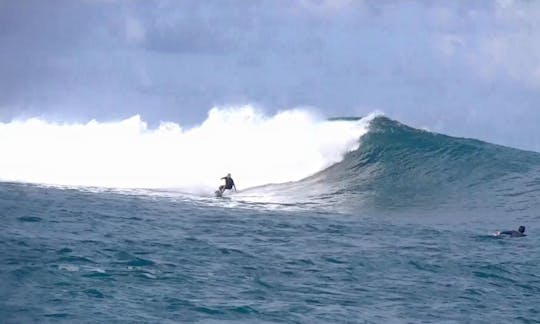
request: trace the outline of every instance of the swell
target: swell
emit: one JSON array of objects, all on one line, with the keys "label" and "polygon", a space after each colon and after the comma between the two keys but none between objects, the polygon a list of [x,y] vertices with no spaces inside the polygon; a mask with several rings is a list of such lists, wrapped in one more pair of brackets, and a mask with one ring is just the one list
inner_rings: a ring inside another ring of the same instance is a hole
[{"label": "swell", "polygon": [[315,203],[327,204],[337,208],[354,209],[363,208],[392,209],[414,208],[464,210],[484,207],[493,209],[510,210],[532,210],[540,208],[540,154],[496,145],[472,139],[453,137],[412,128],[385,117],[377,117],[370,122],[369,131],[360,138],[360,144],[358,149],[347,154],[342,161],[299,182],[269,187],[270,192],[282,191],[284,196],[302,193],[303,197]]}]

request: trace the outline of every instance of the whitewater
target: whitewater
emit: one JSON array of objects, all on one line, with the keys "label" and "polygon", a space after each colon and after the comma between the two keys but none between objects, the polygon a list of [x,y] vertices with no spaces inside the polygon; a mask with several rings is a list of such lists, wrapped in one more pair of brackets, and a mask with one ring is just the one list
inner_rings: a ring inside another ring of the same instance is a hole
[{"label": "whitewater", "polygon": [[[213,108],[202,124],[188,127],[167,121],[152,129],[138,115],[118,122],[55,123],[42,119],[16,120],[0,124],[0,313],[1,323],[116,323],[225,323],[540,323],[540,153],[525,151],[467,138],[458,138],[411,127],[378,113],[365,117],[327,118],[307,109],[292,109],[269,115],[251,106]],[[231,173],[239,189],[218,199],[212,195],[226,173]],[[516,229],[520,225],[526,226],[525,238],[496,237],[495,232]]]},{"label": "whitewater", "polygon": [[0,163],[0,179],[6,181],[16,181],[58,185],[91,186],[117,188],[169,188],[191,193],[213,192],[219,183],[219,178],[231,172],[241,188],[300,180],[341,160],[344,154],[358,147],[358,139],[366,132],[369,118],[361,121],[328,121],[307,110],[287,110],[270,117],[251,106],[216,108],[209,111],[207,119],[201,124],[184,130],[178,123],[163,122],[155,129],[149,129],[146,123],[138,116],[115,122],[100,123],[94,120],[84,124],[65,124],[51,123],[41,119],[31,119],[0,124],[0,151],[4,152]]}]

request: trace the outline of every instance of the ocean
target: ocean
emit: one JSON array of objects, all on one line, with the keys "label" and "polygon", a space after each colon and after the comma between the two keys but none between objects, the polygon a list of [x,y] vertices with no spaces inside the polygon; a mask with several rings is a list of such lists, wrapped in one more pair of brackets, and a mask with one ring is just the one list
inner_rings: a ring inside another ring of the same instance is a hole
[{"label": "ocean", "polygon": [[[56,322],[95,323],[454,323],[540,323],[540,154],[416,129],[381,115],[325,120],[296,111],[269,118],[263,117],[249,109],[239,112],[214,111],[200,127],[185,130],[174,124],[162,124],[157,131],[149,128],[137,118],[112,124],[60,125],[36,120],[0,124],[0,180],[0,323],[39,323]],[[231,172],[239,190],[218,198],[212,196],[224,174]],[[493,235],[496,231],[516,229],[526,225],[526,237],[514,238]]]}]

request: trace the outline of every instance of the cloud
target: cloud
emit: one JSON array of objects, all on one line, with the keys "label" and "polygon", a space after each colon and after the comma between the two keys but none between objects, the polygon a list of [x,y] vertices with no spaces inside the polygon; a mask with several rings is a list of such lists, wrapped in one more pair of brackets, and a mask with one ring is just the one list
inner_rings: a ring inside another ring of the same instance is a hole
[{"label": "cloud", "polygon": [[465,42],[463,38],[457,35],[453,34],[445,34],[441,35],[436,40],[436,44],[437,48],[445,59],[449,59],[453,58],[458,51],[461,51],[461,48],[465,46]]},{"label": "cloud", "polygon": [[[540,99],[537,94],[540,83],[540,33],[536,27],[540,17],[540,2],[526,1],[472,2],[379,1],[371,0],[355,1],[301,0],[282,2],[268,0],[252,1],[171,1],[89,0],[85,1],[44,0],[0,2],[0,88],[0,120],[20,115],[54,116],[59,119],[96,118],[102,120],[127,117],[137,114],[154,123],[164,120],[195,123],[203,119],[211,106],[254,102],[271,110],[313,105],[331,116],[369,113],[369,109],[381,109],[391,116],[409,123],[457,135],[472,136],[514,145],[519,140],[505,141],[483,122],[493,123],[526,139],[531,137],[517,127],[505,124],[502,115],[509,107],[520,108],[522,118],[532,125]],[[535,146],[530,139],[526,147]]]},{"label": "cloud", "polygon": [[361,0],[299,0],[298,5],[300,9],[307,10],[312,13],[319,15],[333,15],[337,13],[341,13],[345,11],[353,10],[360,7],[360,8],[364,7],[364,2]]},{"label": "cloud", "polygon": [[466,35],[470,47],[465,49],[469,51],[468,58],[470,66],[476,73],[487,81],[492,82],[498,79],[509,79],[534,89],[540,89],[540,41],[540,31],[536,27],[540,17],[540,3],[532,1],[497,1],[492,11],[484,12],[471,11],[468,16],[471,28],[475,28],[479,32]]},{"label": "cloud", "polygon": [[132,17],[128,17],[125,21],[125,32],[128,43],[134,44],[138,44],[142,43],[145,39],[146,35],[146,31],[144,27],[140,21]]}]

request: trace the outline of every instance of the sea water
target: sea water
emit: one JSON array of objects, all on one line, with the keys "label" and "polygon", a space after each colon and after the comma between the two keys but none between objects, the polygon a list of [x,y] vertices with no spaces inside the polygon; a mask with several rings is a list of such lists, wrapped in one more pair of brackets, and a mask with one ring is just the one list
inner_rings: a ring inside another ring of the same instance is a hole
[{"label": "sea water", "polygon": [[[180,188],[144,186],[145,177],[127,178],[87,177],[68,170],[51,171],[58,158],[44,156],[46,175],[14,167],[16,158],[2,166],[0,189],[0,323],[60,322],[148,322],[171,323],[193,322],[296,323],[521,323],[537,323],[540,319],[540,154],[502,147],[474,140],[455,138],[414,129],[379,115],[368,120],[337,120],[348,125],[345,134],[332,130],[324,134],[334,138],[311,147],[310,160],[317,156],[321,159],[297,179],[292,179],[302,164],[301,154],[289,153],[296,162],[273,171],[271,163],[260,167],[281,181],[264,178],[249,180],[232,172],[240,192],[228,192],[222,199],[213,197],[213,187],[194,186],[190,177]],[[492,235],[495,231],[515,229],[520,225],[526,226],[526,238],[505,238]],[[99,160],[94,160],[105,173],[116,169]],[[312,131],[317,134],[330,127],[325,121]],[[73,173],[81,183],[62,183]],[[100,169],[84,164],[92,175]],[[259,127],[272,120],[257,120]],[[142,153],[130,148],[131,156]],[[347,138],[358,135],[353,144]]]}]

